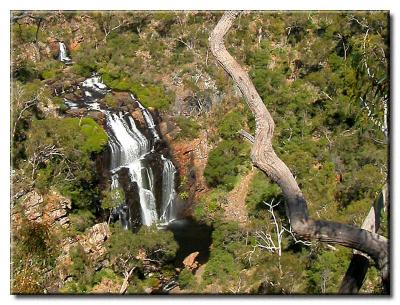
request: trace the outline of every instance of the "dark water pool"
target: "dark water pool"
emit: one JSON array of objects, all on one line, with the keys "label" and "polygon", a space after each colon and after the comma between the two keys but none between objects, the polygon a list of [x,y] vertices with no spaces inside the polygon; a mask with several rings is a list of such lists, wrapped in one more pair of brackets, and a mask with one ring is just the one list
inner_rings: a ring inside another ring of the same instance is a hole
[{"label": "dark water pool", "polygon": [[201,224],[190,218],[185,218],[172,221],[167,225],[167,229],[173,232],[175,240],[176,240],[179,246],[176,256],[175,261],[175,265],[180,268],[183,264],[182,263],[185,257],[194,252],[198,251],[200,253],[196,260],[201,264],[206,263],[209,257],[210,253],[210,247],[212,240],[211,235],[212,231],[212,227],[205,224]]}]

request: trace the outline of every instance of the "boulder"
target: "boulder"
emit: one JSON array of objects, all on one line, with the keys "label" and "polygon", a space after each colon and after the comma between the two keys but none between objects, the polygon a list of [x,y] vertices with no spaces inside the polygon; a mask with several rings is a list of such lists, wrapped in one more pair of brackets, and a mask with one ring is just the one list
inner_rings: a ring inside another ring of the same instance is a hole
[{"label": "boulder", "polygon": [[28,219],[32,221],[40,222],[42,221],[43,211],[43,203],[44,201],[43,196],[34,190],[24,196],[22,203],[24,214]]},{"label": "boulder", "polygon": [[72,208],[72,204],[70,199],[61,195],[57,192],[52,189],[45,198],[46,204],[44,210],[44,220],[48,223],[53,226],[58,225],[62,227],[68,227],[70,221],[68,215],[68,210]]},{"label": "boulder", "polygon": [[107,251],[105,246],[105,242],[111,234],[108,224],[104,222],[95,225],[87,230],[84,234],[78,237],[79,241],[83,248],[85,253],[86,253],[90,256],[91,260],[95,262],[99,266],[103,265],[103,259]]},{"label": "boulder", "polygon": [[199,263],[196,260],[197,256],[198,258],[199,252],[197,251],[188,255],[183,261],[183,265],[189,270],[193,270],[198,268],[199,267]]}]

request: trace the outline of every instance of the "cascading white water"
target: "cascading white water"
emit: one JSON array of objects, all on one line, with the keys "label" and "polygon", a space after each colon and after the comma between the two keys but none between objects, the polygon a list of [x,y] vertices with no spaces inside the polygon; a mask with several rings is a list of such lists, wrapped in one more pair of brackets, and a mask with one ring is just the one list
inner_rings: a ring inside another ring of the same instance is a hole
[{"label": "cascading white water", "polygon": [[134,94],[130,94],[131,98],[137,103],[143,114],[143,116],[148,127],[151,131],[153,135],[155,141],[158,141],[160,138],[157,132],[155,123],[149,111],[132,95]]},{"label": "cascading white water", "polygon": [[[122,201],[118,207],[113,209],[113,213],[117,213],[118,214],[122,225],[124,229],[128,229],[129,225],[129,218],[128,211],[127,213],[128,208]],[[115,173],[111,176],[111,190],[113,190],[121,187],[120,186],[118,179],[118,175],[119,174]]]},{"label": "cascading white water", "polygon": [[[160,215],[157,215],[156,190],[153,170],[147,160],[148,155],[154,161],[154,152],[157,160],[159,155],[154,151],[154,143],[160,140],[152,115],[142,104],[131,95],[132,99],[136,101],[142,113],[148,129],[150,130],[152,137],[149,141],[136,126],[135,122],[129,112],[121,112],[117,113],[101,108],[98,99],[103,97],[109,90],[102,82],[100,76],[94,75],[82,82],[82,88],[84,89],[85,99],[83,103],[86,108],[93,110],[101,111],[105,115],[107,127],[106,131],[108,135],[110,152],[111,152],[110,164],[111,180],[111,189],[120,188],[119,177],[119,171],[123,168],[127,168],[129,178],[132,183],[136,183],[139,195],[141,220],[142,224],[149,226],[155,223],[167,223],[176,218],[175,203],[176,192],[175,191],[175,175],[176,171],[173,163],[162,155],[160,155],[163,166],[162,179],[162,188],[160,202]],[[118,214],[123,227],[127,229],[132,221],[128,205],[124,202],[113,210],[114,214]],[[77,108],[79,104],[71,101],[65,100],[66,106]]]},{"label": "cascading white water", "polygon": [[176,195],[175,188],[175,177],[176,171],[175,167],[171,161],[163,156],[161,156],[163,161],[162,194],[162,213],[160,217],[161,221],[169,222],[175,219],[176,217],[175,199]]},{"label": "cascading white water", "polygon": [[65,44],[63,42],[59,42],[59,60],[65,63],[70,63],[71,61],[71,59],[67,56],[67,52]]},{"label": "cascading white water", "polygon": [[[100,92],[98,91],[102,92],[106,90],[107,90],[107,86],[101,82],[101,77],[97,75],[93,75],[92,77],[85,80],[82,84],[83,87],[86,88],[90,88],[94,90]],[[89,94],[91,97],[92,95],[89,91],[85,91],[85,95]]]},{"label": "cascading white water", "polygon": [[111,156],[111,171],[114,172],[123,167],[127,167],[129,171],[129,176],[132,182],[136,182],[138,187],[141,209],[142,223],[148,226],[157,221],[158,219],[157,215],[155,198],[151,188],[153,181],[150,180],[148,175],[144,175],[147,171],[143,164],[143,157],[149,153],[149,144],[146,138],[137,128],[132,118],[128,116],[129,126],[125,119],[123,113],[117,114],[104,111],[106,115],[107,123],[112,133],[110,138]]}]

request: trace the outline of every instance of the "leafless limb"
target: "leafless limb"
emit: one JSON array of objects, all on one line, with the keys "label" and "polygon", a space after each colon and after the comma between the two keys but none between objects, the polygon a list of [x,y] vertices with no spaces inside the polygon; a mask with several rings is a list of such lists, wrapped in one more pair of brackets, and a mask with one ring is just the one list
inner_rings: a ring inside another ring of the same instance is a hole
[{"label": "leafless limb", "polygon": [[28,100],[23,99],[24,90],[21,85],[16,85],[14,90],[15,105],[15,109],[13,109],[13,111],[19,113],[14,121],[13,127],[12,134],[15,135],[16,129],[19,122],[22,118],[24,114],[27,110],[35,105],[37,105],[40,98],[43,92],[43,89],[37,92],[35,96]]},{"label": "leafless limb", "polygon": [[128,283],[129,279],[133,272],[136,268],[136,266],[132,268],[131,268],[129,272],[125,270],[124,273],[124,280],[122,284],[119,292],[120,294],[124,294],[125,293],[128,286]]},{"label": "leafless limb", "polygon": [[33,153],[28,160],[28,161],[32,166],[32,171],[31,175],[32,179],[34,178],[37,168],[40,164],[45,162],[57,156],[64,157],[64,154],[54,145],[39,145],[38,147]]}]

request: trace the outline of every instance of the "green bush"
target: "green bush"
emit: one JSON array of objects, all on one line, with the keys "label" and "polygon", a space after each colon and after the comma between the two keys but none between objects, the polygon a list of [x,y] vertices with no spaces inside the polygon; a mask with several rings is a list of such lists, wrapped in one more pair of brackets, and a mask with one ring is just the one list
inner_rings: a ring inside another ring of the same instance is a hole
[{"label": "green bush", "polygon": [[224,284],[230,281],[236,280],[239,274],[240,270],[240,266],[235,260],[233,255],[221,249],[216,249],[211,252],[210,260],[207,262],[206,267],[202,276],[203,279],[206,284],[211,284],[216,282]]},{"label": "green bush", "polygon": [[180,131],[178,135],[178,139],[192,139],[197,138],[201,129],[201,126],[194,120],[190,118],[188,118],[184,116],[180,116],[176,118],[176,122],[178,126],[180,129]]},{"label": "green bush", "polygon": [[79,118],[52,118],[50,119],[33,121],[30,129],[26,146],[27,154],[31,156],[39,153],[44,146],[53,146],[59,152],[50,158],[37,165],[36,186],[45,192],[51,185],[55,186],[65,195],[71,197],[74,207],[83,207],[88,208],[93,205],[99,195],[94,165],[94,156],[102,151],[107,143],[107,136],[105,132],[93,119],[89,118],[78,119]]},{"label": "green bush", "polygon": [[69,217],[71,225],[71,229],[75,232],[79,232],[83,233],[86,229],[94,225],[95,217],[91,211],[84,209],[79,209],[69,214]]},{"label": "green bush", "polygon": [[210,186],[215,187],[220,186],[230,191],[235,186],[241,166],[245,166],[245,168],[250,168],[250,158],[249,156],[250,148],[247,143],[234,140],[223,140],[210,152],[207,164],[204,173],[207,182]]},{"label": "green bush", "polygon": [[192,272],[186,268],[185,268],[180,272],[178,280],[179,286],[179,287],[183,289],[188,289],[190,290],[196,287],[196,280]]},{"label": "green bush", "polygon": [[232,139],[238,136],[238,132],[241,128],[242,129],[245,118],[244,114],[237,111],[231,111],[224,115],[224,116],[218,125],[218,129],[220,136],[224,139]]},{"label": "green bush", "polygon": [[138,263],[134,257],[139,254],[139,250],[144,250],[146,254],[147,258],[159,261],[160,263],[164,264],[173,260],[178,247],[172,232],[164,230],[159,230],[154,226],[148,227],[142,226],[139,231],[135,234],[128,230],[124,230],[119,223],[117,223],[111,227],[112,231],[111,238],[107,241],[107,245],[112,263],[116,272],[121,272],[122,266],[119,265],[121,261],[126,261],[124,268],[129,268],[126,266],[137,266]]},{"label": "green bush", "polygon": [[267,208],[264,201],[270,203],[273,199],[275,203],[282,199],[281,189],[277,185],[269,182],[267,176],[263,173],[258,171],[252,180],[250,185],[250,189],[247,195],[246,200],[246,204],[247,210],[250,216],[265,218],[265,213],[260,213],[260,211],[263,211]]}]

